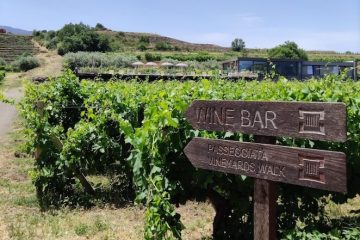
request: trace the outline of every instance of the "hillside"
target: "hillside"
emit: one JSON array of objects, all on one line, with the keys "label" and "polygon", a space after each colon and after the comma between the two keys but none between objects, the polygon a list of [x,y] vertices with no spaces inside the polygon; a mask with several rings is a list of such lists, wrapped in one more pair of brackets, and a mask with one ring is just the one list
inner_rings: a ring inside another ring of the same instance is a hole
[{"label": "hillside", "polygon": [[35,54],[40,50],[36,47],[35,47],[32,41],[32,36],[15,35],[11,34],[0,34],[0,57],[4,59],[5,61],[9,63],[14,60],[19,56],[25,53]]},{"label": "hillside", "polygon": [[[192,43],[168,37],[157,34],[146,33],[128,32],[118,32],[107,29],[105,30],[97,31],[98,33],[110,36],[112,47],[113,50],[128,51],[133,51],[138,50],[140,42],[144,39],[148,39],[148,44],[147,49],[151,51],[156,50],[156,45],[160,42],[164,42],[170,45],[174,50],[187,52],[190,51],[195,51],[227,53],[233,52],[230,47],[223,47],[218,45],[210,44],[204,44]],[[339,53],[335,51],[320,51],[313,50],[309,51],[306,51],[309,56],[309,60],[340,61],[344,61],[356,59],[360,59],[360,53]],[[250,57],[262,57],[266,58],[267,56],[268,49],[262,48],[264,49],[247,48],[246,51],[247,51],[246,55]],[[234,52],[230,55],[243,55],[238,53]]]},{"label": "hillside", "polygon": [[0,29],[4,29],[9,33],[15,34],[18,35],[25,35],[29,36],[32,35],[32,31],[30,31],[22,29],[12,27],[8,26],[0,26]]},{"label": "hillside", "polygon": [[110,30],[102,30],[97,32],[99,33],[110,36],[113,42],[119,41],[123,43],[125,48],[131,49],[133,50],[137,49],[138,43],[144,38],[149,40],[149,44],[148,49],[153,50],[155,49],[156,44],[160,42],[164,42],[169,44],[173,47],[185,51],[211,51],[222,52],[229,51],[232,49],[212,44],[202,44],[192,43],[160,35],[156,34],[147,33],[129,32],[118,32]]},{"label": "hillside", "polygon": [[[139,56],[149,52],[162,55],[167,58],[172,55],[178,55],[199,54],[201,55],[208,54],[217,55],[213,59],[220,61],[227,60],[238,56],[247,57],[255,57],[268,58],[268,49],[257,49],[247,48],[242,52],[235,52],[229,47],[225,47],[212,44],[206,44],[192,43],[157,34],[148,33],[130,32],[114,31],[101,26],[92,27],[83,23],[77,24],[70,23],[65,25],[60,29],[56,31],[49,31],[45,30],[39,31],[34,31],[34,39],[40,44],[50,49],[57,49],[59,54],[63,55],[69,52],[85,51],[90,52],[98,51],[99,52],[125,52],[133,56]],[[333,51],[306,51],[310,60],[317,61],[335,62],[342,61],[350,61],[356,59],[360,60],[360,53],[340,53]],[[190,58],[177,58],[176,59],[181,61],[186,60]]]}]

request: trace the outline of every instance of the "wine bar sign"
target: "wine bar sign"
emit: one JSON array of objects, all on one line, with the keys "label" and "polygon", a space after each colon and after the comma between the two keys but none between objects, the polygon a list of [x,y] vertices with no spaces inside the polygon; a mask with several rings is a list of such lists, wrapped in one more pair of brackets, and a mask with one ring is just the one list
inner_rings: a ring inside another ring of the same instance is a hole
[{"label": "wine bar sign", "polygon": [[281,182],[319,189],[346,193],[347,189],[346,182],[346,157],[344,153],[338,152],[275,145],[276,141],[274,137],[291,137],[316,140],[346,142],[346,106],[342,103],[293,102],[228,101],[195,100],[186,111],[185,115],[187,119],[195,129],[215,131],[229,131],[255,135],[255,143],[213,139],[193,138],[183,151],[194,166],[198,168],[222,172],[249,176],[255,178],[254,195],[254,239],[276,239],[276,216],[273,216],[276,201],[274,192],[274,182]]}]

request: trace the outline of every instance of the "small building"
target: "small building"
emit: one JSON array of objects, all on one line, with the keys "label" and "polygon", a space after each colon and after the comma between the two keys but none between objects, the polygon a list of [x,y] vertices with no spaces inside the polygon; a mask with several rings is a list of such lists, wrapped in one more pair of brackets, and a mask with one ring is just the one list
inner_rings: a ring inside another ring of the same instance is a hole
[{"label": "small building", "polygon": [[6,33],[6,29],[0,28],[0,33],[6,34],[4,33]]},{"label": "small building", "polygon": [[346,69],[348,76],[353,79],[357,79],[356,71],[357,63],[356,61],[342,62],[327,62],[307,61],[287,59],[271,59],[259,58],[241,57],[239,58],[223,62],[222,65],[223,72],[229,76],[261,79],[274,68],[276,73],[287,78],[292,79],[305,80],[314,77],[318,78],[330,73],[339,74]]}]

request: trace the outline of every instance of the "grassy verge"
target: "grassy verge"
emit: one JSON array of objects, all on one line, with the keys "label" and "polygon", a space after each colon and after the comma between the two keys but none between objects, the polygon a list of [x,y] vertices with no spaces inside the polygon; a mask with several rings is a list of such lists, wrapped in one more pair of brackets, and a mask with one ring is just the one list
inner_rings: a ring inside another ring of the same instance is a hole
[{"label": "grassy verge", "polygon": [[[31,156],[22,154],[23,139],[21,122],[17,121],[14,125],[14,129],[6,139],[0,139],[0,239],[118,239],[122,239],[133,240],[142,239],[143,233],[143,217],[144,211],[141,207],[135,206],[130,206],[123,208],[115,208],[111,206],[97,207],[87,210],[81,208],[71,209],[64,208],[59,210],[44,212],[40,211],[36,197],[35,190],[28,173],[31,169],[33,160]],[[182,220],[186,227],[184,231],[184,239],[203,239],[207,238],[211,235],[212,227],[212,221],[214,213],[210,204],[204,203],[188,202],[187,204],[179,207],[178,211],[182,216]]]}]

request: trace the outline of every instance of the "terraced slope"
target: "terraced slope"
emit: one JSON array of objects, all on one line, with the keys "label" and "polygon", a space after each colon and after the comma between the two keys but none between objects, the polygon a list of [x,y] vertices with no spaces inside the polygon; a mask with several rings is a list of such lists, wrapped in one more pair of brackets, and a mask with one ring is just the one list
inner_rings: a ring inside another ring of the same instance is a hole
[{"label": "terraced slope", "polygon": [[32,37],[33,36],[27,36],[8,34],[0,34],[0,57],[4,59],[5,61],[9,63],[14,60],[19,56],[24,53],[27,52],[31,54],[36,54],[39,50],[38,48],[34,46],[33,42],[31,41]]}]

